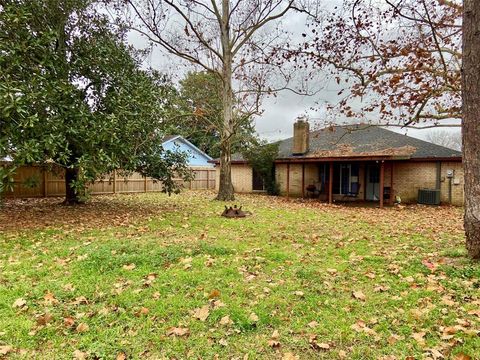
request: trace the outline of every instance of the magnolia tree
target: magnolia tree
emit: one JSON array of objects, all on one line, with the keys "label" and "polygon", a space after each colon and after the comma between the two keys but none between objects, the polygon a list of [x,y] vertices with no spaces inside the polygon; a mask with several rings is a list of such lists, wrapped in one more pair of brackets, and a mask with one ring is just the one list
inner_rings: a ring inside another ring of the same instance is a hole
[{"label": "magnolia tree", "polygon": [[420,128],[462,126],[463,139],[463,158],[465,173],[465,220],[466,242],[469,255],[474,258],[480,258],[480,163],[479,150],[480,130],[478,106],[479,101],[480,57],[479,32],[480,2],[472,0],[466,1],[463,8],[460,0],[381,0],[377,1],[355,0],[345,0],[343,8],[327,18],[313,20],[309,25],[304,46],[294,53],[303,56],[302,66],[329,67],[337,82],[346,88],[344,97],[333,109],[338,109],[345,117],[374,119],[377,124]]},{"label": "magnolia tree", "polygon": [[135,51],[124,44],[123,34],[112,28],[106,18],[98,13],[98,2],[87,0],[54,0],[46,2],[30,0],[6,0],[1,2],[0,29],[2,36],[0,49],[0,157],[9,156],[12,160],[9,168],[0,167],[0,184],[8,183],[16,166],[28,164],[54,165],[64,173],[66,189],[65,204],[79,203],[88,183],[114,170],[137,171],[162,181],[166,192],[177,191],[175,176],[189,177],[185,154],[166,152],[161,148],[162,132],[162,121],[169,113],[170,86],[161,75],[140,68],[141,60]]},{"label": "magnolia tree", "polygon": [[281,20],[286,15],[299,9],[294,0],[215,0],[207,1],[185,0],[126,0],[129,26],[143,35],[154,45],[173,55],[217,76],[221,83],[222,120],[218,125],[220,149],[220,180],[217,200],[233,200],[234,194],[231,178],[231,163],[232,139],[240,127],[254,115],[259,113],[262,97],[286,86],[290,75],[276,70],[284,63],[277,57],[278,49],[283,48],[288,40],[287,34],[282,28]]}]

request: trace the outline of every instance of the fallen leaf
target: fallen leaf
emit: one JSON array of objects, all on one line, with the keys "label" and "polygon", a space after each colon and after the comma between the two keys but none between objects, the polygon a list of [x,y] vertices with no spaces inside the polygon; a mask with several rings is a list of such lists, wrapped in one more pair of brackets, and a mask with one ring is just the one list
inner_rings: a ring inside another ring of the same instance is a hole
[{"label": "fallen leaf", "polygon": [[248,320],[255,323],[259,321],[259,317],[254,313],[251,313],[248,319],[250,319]]},{"label": "fallen leaf", "polygon": [[330,349],[330,345],[326,343],[317,343],[317,347],[320,349],[324,350],[328,350]]},{"label": "fallen leaf", "polygon": [[356,299],[363,301],[367,300],[366,299],[366,297],[362,291],[353,291],[352,294],[352,296]]},{"label": "fallen leaf", "polygon": [[416,332],[418,333],[413,333],[412,336],[419,344],[425,344],[425,340],[424,338],[426,334],[425,332]]},{"label": "fallen leaf", "polygon": [[45,304],[48,305],[54,305],[59,303],[59,302],[55,297],[53,293],[49,292],[47,292],[44,297]]},{"label": "fallen leaf", "polygon": [[315,334],[311,334],[309,337],[309,343],[312,348],[312,349],[319,350],[328,350],[330,349],[330,345],[326,343],[318,343],[317,340],[317,335]]},{"label": "fallen leaf", "polygon": [[72,328],[74,326],[75,322],[75,320],[71,317],[67,317],[65,318],[64,319],[64,326],[68,328]]},{"label": "fallen leaf", "polygon": [[222,317],[219,323],[220,323],[220,325],[226,326],[234,324],[232,323],[234,322],[230,319],[229,315],[225,315],[227,316]]},{"label": "fallen leaf", "polygon": [[453,360],[472,360],[472,357],[464,353],[457,353],[453,358]]},{"label": "fallen leaf", "polygon": [[137,266],[133,263],[130,264],[126,265],[128,264],[123,265],[123,269],[129,271],[134,270],[136,267]]},{"label": "fallen leaf", "polygon": [[208,296],[209,300],[210,299],[218,298],[220,295],[220,291],[216,289],[215,289],[213,290],[212,290]]},{"label": "fallen leaf", "polygon": [[310,327],[310,328],[314,328],[318,326],[318,322],[316,321],[312,321],[306,325]]},{"label": "fallen leaf", "polygon": [[6,345],[2,345],[1,347],[0,345],[0,355],[6,355],[10,353],[11,352],[13,352],[13,347],[11,346]]},{"label": "fallen leaf", "polygon": [[85,323],[80,323],[76,328],[76,332],[81,333],[87,332],[89,330],[89,326]]},{"label": "fallen leaf", "polygon": [[53,318],[51,314],[47,313],[45,313],[45,314],[38,317],[36,321],[38,326],[44,326],[50,322]]},{"label": "fallen leaf", "polygon": [[22,298],[17,298],[19,299],[16,299],[12,306],[12,307],[17,308],[21,308],[25,306],[26,304],[26,300]]},{"label": "fallen leaf", "polygon": [[222,308],[220,307],[225,307],[226,305],[220,300],[211,300],[210,302],[213,308],[213,309]]},{"label": "fallen leaf", "polygon": [[198,308],[194,310],[194,317],[199,320],[201,321],[205,321],[208,318],[209,314],[209,305],[205,305],[204,307]]},{"label": "fallen leaf", "polygon": [[295,290],[294,295],[301,297],[304,297],[304,292],[302,291],[296,291]]},{"label": "fallen leaf", "polygon": [[283,353],[282,360],[298,360],[300,359],[299,356],[292,354],[294,353],[288,352],[284,354]]},{"label": "fallen leaf", "polygon": [[87,358],[87,354],[86,353],[79,350],[75,350],[73,353],[73,355],[74,359],[81,360],[85,360]]},{"label": "fallen leaf", "polygon": [[442,353],[436,349],[429,349],[429,350],[432,355],[434,359],[435,360],[439,359],[443,359],[444,357]]},{"label": "fallen leaf", "polygon": [[180,327],[172,327],[167,330],[167,336],[176,336],[180,337],[187,336],[191,333],[190,332],[188,328]]},{"label": "fallen leaf", "polygon": [[267,341],[267,343],[270,347],[274,348],[278,348],[282,345],[281,344],[278,340],[272,339],[271,339]]},{"label": "fallen leaf", "polygon": [[477,310],[472,310],[468,311],[469,316],[470,315],[474,315],[480,318],[480,309],[475,309]]},{"label": "fallen leaf", "polygon": [[73,305],[75,305],[88,304],[88,300],[83,296],[78,296],[80,297],[76,297],[74,301],[70,303]]},{"label": "fallen leaf", "polygon": [[117,360],[126,360],[127,358],[126,354],[123,352],[121,352],[117,354],[116,359]]},{"label": "fallen leaf", "polygon": [[149,313],[149,309],[145,307],[142,307],[134,314],[138,317],[143,315],[147,315]]}]

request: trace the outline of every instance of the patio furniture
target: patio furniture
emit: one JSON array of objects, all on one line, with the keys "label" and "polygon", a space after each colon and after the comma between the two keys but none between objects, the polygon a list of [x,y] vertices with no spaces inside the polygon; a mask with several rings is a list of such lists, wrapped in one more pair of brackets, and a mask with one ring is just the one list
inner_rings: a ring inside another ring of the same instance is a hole
[{"label": "patio furniture", "polygon": [[361,185],[357,182],[353,182],[350,187],[350,191],[345,194],[344,193],[343,199],[350,198],[357,198],[359,194],[360,186]]}]

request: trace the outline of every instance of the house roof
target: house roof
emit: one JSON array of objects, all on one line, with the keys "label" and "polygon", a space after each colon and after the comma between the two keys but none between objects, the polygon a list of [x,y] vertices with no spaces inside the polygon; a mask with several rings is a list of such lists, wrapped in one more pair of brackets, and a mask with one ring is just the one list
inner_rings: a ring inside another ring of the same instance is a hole
[{"label": "house roof", "polygon": [[197,152],[203,156],[209,161],[213,160],[213,158],[211,157],[192,143],[180,135],[166,135],[162,140],[162,145],[164,146],[169,143],[173,141],[177,141],[181,142],[186,145],[193,150]]},{"label": "house roof", "polygon": [[[361,124],[354,125],[334,126],[310,132],[309,137],[309,150],[306,154],[298,155],[292,155],[293,137],[277,142],[280,146],[277,160],[312,159],[320,159],[324,158],[333,159],[373,158],[410,159],[427,159],[431,160],[444,159],[461,160],[461,152],[402,134],[377,126]],[[240,153],[234,153],[232,157],[232,162],[246,162]]]},{"label": "house roof", "polygon": [[378,156],[415,159],[454,158],[461,158],[461,152],[402,134],[377,126],[358,124],[357,125],[339,126],[333,126],[310,132],[310,143],[309,150],[306,154],[298,155],[292,155],[293,137],[284,140],[279,142],[279,153],[278,158],[298,158],[306,157],[310,158],[359,157]]}]

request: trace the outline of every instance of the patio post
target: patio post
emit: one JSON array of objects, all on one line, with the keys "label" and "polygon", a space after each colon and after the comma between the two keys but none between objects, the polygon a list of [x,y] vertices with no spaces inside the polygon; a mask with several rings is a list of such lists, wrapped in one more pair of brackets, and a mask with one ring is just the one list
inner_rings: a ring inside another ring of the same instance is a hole
[{"label": "patio post", "polygon": [[380,187],[379,191],[380,203],[380,208],[383,208],[384,206],[384,178],[385,172],[384,165],[384,161],[382,160],[380,164],[380,182],[379,187]]},{"label": "patio post", "polygon": [[287,163],[286,185],[287,198],[289,198],[290,188],[290,163]]},{"label": "patio post", "polygon": [[390,205],[393,205],[394,201],[393,183],[394,166],[394,162],[392,161],[391,160],[390,175],[390,197],[389,201]]},{"label": "patio post", "polygon": [[328,198],[329,204],[332,204],[333,202],[333,161],[330,161],[329,172],[329,181]]},{"label": "patio post", "polygon": [[302,176],[301,180],[302,184],[302,198],[305,198],[305,164],[303,161],[302,166]]}]

